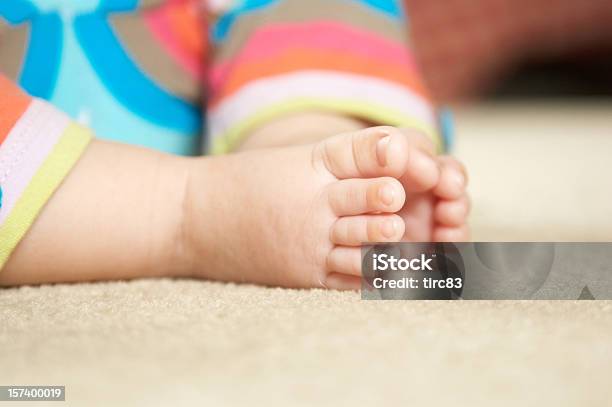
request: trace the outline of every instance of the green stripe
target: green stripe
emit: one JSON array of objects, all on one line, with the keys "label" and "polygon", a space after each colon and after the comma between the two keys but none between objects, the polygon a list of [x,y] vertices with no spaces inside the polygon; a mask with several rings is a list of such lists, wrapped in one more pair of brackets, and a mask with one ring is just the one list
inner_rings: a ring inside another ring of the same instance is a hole
[{"label": "green stripe", "polygon": [[241,143],[250,131],[268,122],[283,116],[302,111],[328,111],[337,112],[365,119],[370,122],[399,127],[410,127],[421,131],[430,137],[436,144],[438,150],[442,151],[442,142],[436,130],[430,126],[418,120],[408,117],[404,114],[392,110],[385,106],[378,106],[371,103],[365,103],[346,100],[313,99],[309,98],[300,98],[290,102],[286,102],[263,109],[234,126],[224,134],[213,141],[211,154],[224,154],[232,151]]},{"label": "green stripe", "polygon": [[71,124],[66,129],[63,135],[55,146],[50,154],[40,167],[5,221],[0,227],[0,270],[4,265],[12,252],[31,226],[45,204],[62,181],[67,175],[84,151],[91,139],[91,135],[89,131],[75,124]]}]

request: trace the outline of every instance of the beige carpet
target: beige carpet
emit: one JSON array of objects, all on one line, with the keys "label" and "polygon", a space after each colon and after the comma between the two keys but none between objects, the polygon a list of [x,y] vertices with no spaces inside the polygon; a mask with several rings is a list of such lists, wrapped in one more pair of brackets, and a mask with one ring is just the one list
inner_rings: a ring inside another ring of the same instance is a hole
[{"label": "beige carpet", "polygon": [[[128,405],[149,406],[188,405],[225,406],[356,405],[597,406],[612,405],[612,302],[362,302],[356,293],[284,290],[193,281],[148,281],[37,287],[0,290],[0,385],[66,384],[67,403],[48,403],[52,405],[99,406]],[[612,176],[608,170],[612,149],[610,105],[575,107],[541,106],[493,106],[461,111],[458,118],[461,141],[458,151],[471,168],[474,202],[474,238],[484,240],[612,240]],[[45,404],[21,402],[18,406]]]}]

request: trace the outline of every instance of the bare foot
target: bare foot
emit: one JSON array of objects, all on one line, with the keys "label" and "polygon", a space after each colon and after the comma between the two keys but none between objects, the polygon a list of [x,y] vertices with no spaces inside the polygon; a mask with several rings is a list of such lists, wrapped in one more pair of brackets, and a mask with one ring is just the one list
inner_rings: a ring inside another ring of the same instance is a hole
[{"label": "bare foot", "polygon": [[460,242],[469,240],[469,229],[467,223],[467,219],[470,209],[470,202],[466,189],[468,181],[467,173],[462,163],[450,156],[435,156],[435,146],[425,135],[413,130],[402,130],[411,145],[421,154],[434,158],[439,168],[439,179],[433,187],[430,183],[419,184],[411,174],[410,169],[400,180],[405,188],[407,198],[404,206],[398,213],[405,222],[405,232],[402,241],[425,242],[433,241],[440,242]]},{"label": "bare foot", "polygon": [[184,248],[188,261],[184,268],[199,277],[228,281],[246,282],[293,287],[324,287],[340,289],[354,289],[360,286],[360,243],[398,241],[405,235],[404,219],[396,213],[403,208],[406,200],[405,188],[412,190],[432,188],[440,183],[439,163],[410,143],[404,133],[394,128],[379,127],[333,137],[314,145],[253,151],[212,158],[194,159],[185,201]]}]

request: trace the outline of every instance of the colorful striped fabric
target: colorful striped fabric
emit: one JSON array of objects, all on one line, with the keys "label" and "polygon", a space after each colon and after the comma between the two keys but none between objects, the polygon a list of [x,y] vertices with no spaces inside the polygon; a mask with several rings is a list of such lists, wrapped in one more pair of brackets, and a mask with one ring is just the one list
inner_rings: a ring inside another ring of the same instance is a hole
[{"label": "colorful striped fabric", "polygon": [[203,125],[201,104],[202,94],[204,26],[196,0],[147,1],[127,0],[0,0],[0,71],[16,82],[31,95],[47,100],[74,119],[92,129],[99,138],[126,142],[181,155],[199,155]]},{"label": "colorful striped fabric", "polygon": [[280,116],[306,110],[331,111],[359,117],[373,123],[415,127],[435,138],[436,123],[429,97],[407,43],[406,21],[398,0],[245,0],[238,6],[229,9],[212,27],[212,35],[215,51],[207,76],[210,93],[208,105],[208,126],[213,153],[225,153],[235,148],[252,129]]},{"label": "colorful striped fabric", "polygon": [[[202,154],[202,144],[212,153],[230,153],[255,128],[280,117],[304,111],[324,111],[359,117],[370,123],[417,127],[437,140],[435,118],[429,96],[406,40],[407,21],[399,0],[0,0],[0,240],[0,268],[32,223],[36,215],[81,154],[90,138],[89,131],[72,123],[72,119],[91,128],[97,137],[140,145],[182,155]],[[21,92],[11,81],[19,84],[34,99]],[[203,30],[209,27],[208,42]]]},{"label": "colorful striped fabric", "polygon": [[89,131],[72,123],[69,118],[41,100],[30,98],[0,75],[0,186],[3,190],[0,211],[0,269],[7,260],[10,254],[29,228],[43,206],[83,152],[91,137]]}]

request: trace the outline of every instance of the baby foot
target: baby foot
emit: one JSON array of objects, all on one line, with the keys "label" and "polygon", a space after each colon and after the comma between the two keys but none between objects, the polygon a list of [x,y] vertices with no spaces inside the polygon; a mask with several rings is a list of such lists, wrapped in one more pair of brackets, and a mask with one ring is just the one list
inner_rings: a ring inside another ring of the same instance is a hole
[{"label": "baby foot", "polygon": [[451,156],[440,156],[438,160],[440,167],[441,174],[439,184],[433,189],[432,194],[434,198],[433,225],[431,240],[438,242],[457,242],[468,241],[470,237],[470,232],[467,220],[471,207],[471,203],[468,195],[466,189],[468,182],[467,172],[463,164]]},{"label": "baby foot", "polygon": [[[228,281],[246,282],[293,287],[325,287],[339,289],[355,289],[360,287],[361,264],[360,243],[400,241],[405,235],[405,222],[397,212],[406,207],[406,190],[415,191],[426,186],[441,185],[440,169],[434,158],[422,153],[401,131],[386,126],[333,137],[314,145],[251,151],[232,155],[194,160],[185,198],[185,214],[182,244],[186,270],[198,277]],[[441,211],[447,216],[452,210]]]},{"label": "baby foot", "polygon": [[467,223],[467,219],[470,209],[470,201],[466,190],[468,177],[465,168],[458,160],[450,156],[435,156],[435,148],[430,139],[418,132],[411,130],[403,130],[408,142],[418,150],[417,154],[422,154],[430,157],[434,157],[439,169],[439,179],[434,183],[430,182],[422,184],[415,182],[414,176],[409,169],[401,181],[406,190],[407,198],[404,206],[399,213],[405,224],[405,232],[402,241],[425,242],[433,241],[440,242],[460,242],[469,240],[469,229]]}]

